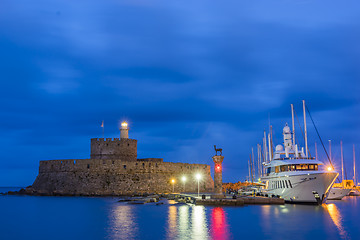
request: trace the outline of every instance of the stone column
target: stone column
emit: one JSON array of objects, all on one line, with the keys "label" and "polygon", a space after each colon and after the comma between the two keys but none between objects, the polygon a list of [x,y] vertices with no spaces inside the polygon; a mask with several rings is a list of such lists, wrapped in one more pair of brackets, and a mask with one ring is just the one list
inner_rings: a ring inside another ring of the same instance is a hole
[{"label": "stone column", "polygon": [[222,164],[224,157],[225,156],[220,156],[216,155],[212,157],[213,160],[215,165],[214,172],[214,191],[215,195],[212,197],[219,198],[224,197],[224,195],[222,191]]}]

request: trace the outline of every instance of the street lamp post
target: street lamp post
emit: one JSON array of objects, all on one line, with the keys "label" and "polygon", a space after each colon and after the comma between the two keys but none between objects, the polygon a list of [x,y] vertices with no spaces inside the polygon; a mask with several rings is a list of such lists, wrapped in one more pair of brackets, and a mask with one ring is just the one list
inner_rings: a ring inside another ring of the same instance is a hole
[{"label": "street lamp post", "polygon": [[173,179],[171,180],[173,187],[173,194],[174,192],[174,186],[175,180]]},{"label": "street lamp post", "polygon": [[198,183],[198,198],[199,196],[199,182],[201,178],[201,176],[198,172],[198,174],[196,174],[196,178]]},{"label": "street lamp post", "polygon": [[186,176],[183,176],[182,179],[184,186],[184,193],[185,191],[185,186],[186,180]]}]

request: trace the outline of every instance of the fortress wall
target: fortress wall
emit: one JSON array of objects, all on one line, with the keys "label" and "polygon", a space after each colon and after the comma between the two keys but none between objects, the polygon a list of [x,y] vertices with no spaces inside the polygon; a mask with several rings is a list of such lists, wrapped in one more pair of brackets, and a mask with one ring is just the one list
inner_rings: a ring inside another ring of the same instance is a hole
[{"label": "fortress wall", "polygon": [[101,138],[92,138],[91,141],[91,150],[90,159],[119,159],[125,161],[136,161],[137,157],[137,140],[133,139],[105,138],[107,139]]},{"label": "fortress wall", "polygon": [[115,171],[119,173],[138,172],[164,172],[171,171],[188,172],[192,172],[197,171],[206,172],[210,171],[210,166],[205,164],[191,164],[183,163],[161,162],[143,161],[139,160],[135,162],[131,161],[124,161],[112,159],[68,159],[64,160],[54,160],[40,161],[39,169],[39,173],[50,172],[65,172],[94,171],[103,171],[107,170],[111,171]]},{"label": "fortress wall", "polygon": [[126,161],[107,159],[73,159],[71,160],[60,160],[40,161],[39,174],[33,185],[34,189],[52,193],[94,195],[113,195],[130,194],[136,192],[156,192],[161,193],[168,192],[172,192],[172,186],[171,179],[175,179],[175,192],[184,191],[184,186],[181,180],[182,176],[187,176],[185,191],[197,192],[197,180],[195,180],[195,174],[199,173],[203,176],[200,182],[200,192],[207,192],[212,191],[214,183],[210,173],[210,166],[203,164],[196,164],[142,161]]}]

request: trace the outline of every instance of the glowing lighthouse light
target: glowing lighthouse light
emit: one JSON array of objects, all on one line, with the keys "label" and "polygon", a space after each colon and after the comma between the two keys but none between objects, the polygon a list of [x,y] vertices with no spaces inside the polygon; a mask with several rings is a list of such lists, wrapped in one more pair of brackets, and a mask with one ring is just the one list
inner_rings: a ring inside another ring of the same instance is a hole
[{"label": "glowing lighthouse light", "polygon": [[121,123],[121,125],[123,128],[127,128],[128,125],[126,121],[125,121]]}]

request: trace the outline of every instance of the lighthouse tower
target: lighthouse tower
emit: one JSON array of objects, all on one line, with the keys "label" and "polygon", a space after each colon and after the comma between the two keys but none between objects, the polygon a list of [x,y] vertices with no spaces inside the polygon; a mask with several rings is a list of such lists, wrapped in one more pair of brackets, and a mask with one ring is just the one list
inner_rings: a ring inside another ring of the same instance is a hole
[{"label": "lighthouse tower", "polygon": [[120,139],[128,139],[129,137],[128,132],[129,130],[128,125],[129,124],[125,121],[121,123],[120,132]]}]

